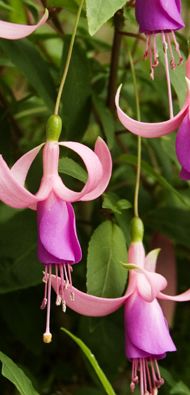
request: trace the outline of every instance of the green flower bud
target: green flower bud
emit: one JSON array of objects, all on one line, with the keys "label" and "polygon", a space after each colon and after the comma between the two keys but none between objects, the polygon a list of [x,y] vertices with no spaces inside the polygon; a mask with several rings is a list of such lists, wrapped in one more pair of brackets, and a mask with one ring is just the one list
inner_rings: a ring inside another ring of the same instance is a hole
[{"label": "green flower bud", "polygon": [[61,133],[62,127],[62,121],[60,116],[56,115],[51,115],[48,120],[46,126],[46,140],[49,141],[58,141]]},{"label": "green flower bud", "polygon": [[131,241],[134,242],[138,242],[143,240],[144,230],[144,226],[142,220],[138,217],[134,217],[131,222]]}]

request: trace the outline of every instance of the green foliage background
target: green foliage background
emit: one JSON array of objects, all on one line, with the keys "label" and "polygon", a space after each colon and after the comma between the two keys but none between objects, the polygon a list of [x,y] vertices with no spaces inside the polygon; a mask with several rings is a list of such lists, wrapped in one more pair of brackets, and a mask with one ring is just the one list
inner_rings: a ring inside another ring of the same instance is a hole
[{"label": "green foliage background", "polygon": [[[128,275],[119,262],[126,259],[129,236],[129,224],[133,214],[132,210],[136,167],[136,138],[123,130],[113,111],[113,100],[116,86],[123,82],[122,105],[132,117],[136,117],[135,98],[128,53],[132,52],[138,83],[142,120],[154,121],[168,119],[168,107],[161,45],[160,50],[160,65],[154,82],[150,81],[148,63],[143,61],[144,42],[140,39],[119,34],[118,45],[120,45],[119,64],[112,77],[111,91],[108,87],[113,49],[113,36],[116,30],[138,33],[133,7],[124,0],[86,0],[79,27],[71,64],[63,94],[61,113],[63,124],[62,139],[80,141],[92,147],[99,134],[107,141],[111,151],[114,165],[111,183],[103,197],[94,202],[75,204],[78,231],[83,250],[83,260],[74,270],[73,282],[80,290],[86,290],[86,277],[88,293],[112,298],[123,294]],[[81,317],[70,311],[65,314],[53,305],[56,298],[52,298],[52,330],[54,338],[51,345],[44,345],[41,340],[44,329],[45,315],[39,308],[43,293],[41,281],[43,268],[36,258],[36,220],[34,212],[9,209],[0,202],[0,338],[1,360],[9,369],[9,374],[3,374],[11,380],[10,371],[16,375],[20,384],[24,379],[18,365],[28,377],[28,382],[16,387],[4,378],[0,379],[0,395],[15,395],[19,392],[24,394],[59,395],[101,395],[105,394],[94,372],[75,344],[59,328],[64,327],[79,336],[93,352],[118,395],[129,394],[130,366],[124,355],[123,311],[102,319],[92,319]],[[49,23],[26,40],[12,41],[0,40],[0,151],[10,166],[21,155],[44,140],[46,122],[53,109],[56,93],[65,62],[70,38],[79,2],[75,0],[50,0],[44,1],[16,0],[1,1],[0,5],[1,19],[23,23],[35,21],[45,5],[50,9]],[[175,153],[175,133],[164,138],[143,141],[142,181],[140,195],[140,213],[145,225],[145,249],[150,249],[152,237],[158,232],[167,235],[174,242],[178,266],[179,292],[190,286],[189,266],[190,262],[190,195],[189,182],[183,182],[178,178],[179,168]],[[160,390],[160,394],[190,394],[190,309],[187,303],[177,307],[172,335],[177,345],[178,353],[169,356],[162,363],[166,385]],[[86,180],[86,173],[78,159],[65,150],[60,160],[60,171],[66,183],[76,189]],[[179,110],[185,98],[184,64],[171,73],[175,112]],[[182,0],[186,29],[177,35],[185,58],[187,55],[187,41],[189,34],[190,7],[188,0]],[[28,188],[35,192],[40,182],[41,170],[41,160],[37,159],[31,169],[27,183]],[[12,365],[6,355],[16,362]]]}]

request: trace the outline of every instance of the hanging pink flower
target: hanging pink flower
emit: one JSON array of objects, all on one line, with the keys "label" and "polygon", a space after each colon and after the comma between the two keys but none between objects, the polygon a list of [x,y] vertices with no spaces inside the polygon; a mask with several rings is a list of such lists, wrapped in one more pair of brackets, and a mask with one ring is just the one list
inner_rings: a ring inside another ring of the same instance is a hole
[{"label": "hanging pink flower", "polygon": [[159,57],[157,49],[157,35],[160,34],[162,39],[163,47],[165,54],[169,48],[171,60],[170,59],[171,68],[175,69],[176,65],[173,52],[172,46],[172,42],[173,42],[177,53],[179,57],[179,65],[183,60],[180,51],[178,43],[175,36],[175,31],[182,29],[184,27],[184,23],[181,16],[181,0],[136,0],[135,11],[136,9],[136,18],[139,24],[140,33],[146,33],[146,47],[144,56],[145,58],[149,57],[151,69],[151,78],[154,79],[154,68],[158,66],[159,61],[158,60]]},{"label": "hanging pink flower", "polygon": [[[60,275],[62,283],[72,284],[71,274],[72,270],[72,265],[79,262],[82,257],[81,247],[77,235],[74,210],[71,203],[78,201],[87,201],[95,199],[103,193],[107,186],[111,176],[112,166],[111,156],[108,148],[104,141],[100,138],[97,139],[94,151],[82,144],[75,142],[60,142],[56,141],[56,137],[52,137],[52,130],[54,135],[59,136],[61,129],[61,119],[57,116],[51,116],[47,127],[48,133],[48,138],[46,143],[38,146],[21,157],[10,170],[1,155],[0,157],[0,199],[8,205],[14,208],[30,208],[37,211],[38,245],[38,258],[45,266],[45,273],[44,280],[45,284],[44,297],[41,308],[47,307],[47,321],[46,330],[44,334],[44,342],[50,342],[52,337],[49,329],[50,321],[51,281],[47,281],[48,276],[55,270],[56,276]],[[58,173],[59,150],[60,146],[67,147],[76,153],[83,161],[87,169],[88,177],[86,182],[81,192],[76,192],[65,186]],[[34,195],[27,190],[24,186],[27,174],[32,163],[43,146],[43,175],[38,192]],[[66,307],[64,301],[62,301],[63,311]],[[57,298],[57,304],[62,303]]]},{"label": "hanging pink flower", "polygon": [[181,302],[190,300],[190,289],[180,295],[174,296],[165,295],[161,292],[167,285],[166,279],[161,275],[155,272],[156,262],[159,250],[153,250],[145,257],[144,247],[141,241],[137,240],[131,243],[128,253],[128,259],[130,263],[125,265],[130,270],[128,286],[125,295],[119,298],[109,299],[94,296],[86,294],[78,290],[68,283],[62,282],[61,278],[57,276],[53,276],[51,281],[58,298],[73,310],[78,313],[87,316],[95,317],[108,315],[124,305],[125,350],[126,356],[132,363],[131,392],[134,392],[136,384],[139,383],[141,395],[156,394],[157,389],[164,383],[160,373],[157,361],[165,357],[168,352],[176,351],[176,348],[171,338],[166,320],[157,299],[172,300]]},{"label": "hanging pink flower", "polygon": [[43,16],[37,24],[33,25],[18,24],[14,23],[7,22],[0,20],[0,38],[8,39],[10,40],[14,40],[21,39],[28,36],[41,26],[47,21],[48,17],[49,14],[47,9],[46,9]]},{"label": "hanging pink flower", "polygon": [[190,179],[190,133],[189,134],[190,126],[190,55],[187,60],[186,67],[187,94],[185,102],[183,107],[179,113],[171,119],[163,122],[155,123],[140,122],[129,117],[120,107],[119,102],[120,97],[121,85],[118,89],[116,96],[116,104],[117,114],[120,121],[124,127],[134,134],[140,136],[147,138],[155,138],[163,136],[173,132],[178,128],[179,128],[176,139],[176,151],[177,157],[182,167],[180,175],[181,179]]}]

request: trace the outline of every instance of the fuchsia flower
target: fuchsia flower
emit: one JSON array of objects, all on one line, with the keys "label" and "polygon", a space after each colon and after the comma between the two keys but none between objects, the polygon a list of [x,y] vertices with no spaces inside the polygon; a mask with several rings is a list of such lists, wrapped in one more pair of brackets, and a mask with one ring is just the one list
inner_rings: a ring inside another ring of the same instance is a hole
[{"label": "fuchsia flower", "polygon": [[[46,330],[44,334],[44,342],[50,342],[52,337],[49,329],[50,313],[51,285],[51,275],[48,282],[48,274],[51,274],[54,267],[56,275],[60,274],[62,288],[65,283],[71,285],[72,283],[71,277],[72,265],[79,262],[82,256],[81,250],[76,231],[75,216],[73,208],[71,203],[78,201],[87,201],[95,199],[103,193],[107,186],[111,176],[112,166],[111,156],[107,146],[101,138],[98,138],[93,151],[84,145],[76,142],[59,142],[55,140],[57,136],[52,138],[52,133],[59,135],[61,130],[61,122],[59,116],[51,116],[47,128],[48,139],[46,143],[38,146],[24,155],[9,169],[6,163],[0,155],[0,199],[9,206],[16,208],[30,208],[37,211],[38,245],[38,258],[45,266],[45,274],[44,278],[45,286],[44,297],[41,308],[47,307],[47,321]],[[85,164],[88,174],[88,179],[81,192],[76,192],[65,186],[58,173],[59,149],[60,146],[66,147],[78,154]],[[24,186],[27,174],[32,163],[43,146],[43,175],[38,192],[34,195],[27,190]],[[66,308],[64,300],[57,298],[57,305],[62,301],[63,311]]]},{"label": "fuchsia flower", "polygon": [[37,29],[47,21],[48,17],[49,14],[47,9],[46,9],[43,16],[37,24],[33,25],[18,24],[14,23],[7,22],[0,20],[0,38],[8,39],[10,40],[14,40],[21,39],[28,36],[34,32]]},{"label": "fuchsia flower", "polygon": [[152,80],[154,77],[154,69],[158,64],[158,57],[157,46],[156,42],[157,34],[160,33],[162,37],[162,41],[165,53],[169,47],[171,59],[170,63],[172,68],[175,69],[176,65],[173,53],[172,44],[173,40],[175,47],[177,53],[179,57],[179,65],[183,59],[180,52],[178,43],[175,36],[175,31],[184,28],[184,23],[180,15],[181,9],[181,0],[136,0],[136,6],[135,4],[136,14],[136,18],[139,24],[140,32],[146,34],[146,49],[144,54],[145,58],[149,57],[150,61],[151,70],[151,74]]},{"label": "fuchsia flower", "polygon": [[176,153],[179,161],[182,167],[182,170],[179,176],[183,179],[190,179],[190,116],[190,55],[187,60],[186,67],[187,94],[184,106],[178,114],[171,119],[167,121],[156,123],[139,122],[131,118],[126,114],[122,110],[119,105],[119,102],[121,86],[119,88],[116,95],[116,105],[118,117],[123,126],[131,132],[136,135],[148,138],[155,138],[163,136],[168,134],[172,132],[180,126],[177,134],[176,143]]},{"label": "fuchsia flower", "polygon": [[132,367],[131,392],[134,392],[136,384],[139,382],[141,395],[156,394],[158,389],[163,383],[159,370],[157,360],[165,357],[167,352],[171,352],[176,350],[175,346],[171,338],[166,320],[157,299],[171,300],[180,302],[190,300],[190,289],[180,295],[174,296],[165,295],[161,292],[167,285],[166,279],[161,275],[155,272],[156,261],[159,250],[153,250],[145,257],[144,247],[141,240],[137,239],[131,243],[128,253],[128,259],[130,263],[125,265],[130,270],[128,286],[125,295],[119,298],[109,299],[94,296],[83,293],[65,282],[63,283],[60,277],[56,276],[52,276],[52,285],[58,297],[73,310],[78,313],[87,316],[95,317],[108,315],[124,305],[125,350],[126,356],[132,363]]}]

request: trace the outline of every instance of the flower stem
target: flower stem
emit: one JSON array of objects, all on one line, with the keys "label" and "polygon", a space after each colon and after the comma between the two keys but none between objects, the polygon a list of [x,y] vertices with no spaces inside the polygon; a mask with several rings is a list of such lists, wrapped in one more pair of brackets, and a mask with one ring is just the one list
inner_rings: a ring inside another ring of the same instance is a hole
[{"label": "flower stem", "polygon": [[68,72],[71,60],[74,45],[77,29],[84,2],[84,0],[81,0],[80,5],[78,10],[74,27],[70,43],[68,52],[65,66],[63,74],[59,88],[56,100],[54,112],[54,115],[58,115],[59,114],[59,110],[60,104],[61,99],[64,86]]},{"label": "flower stem", "polygon": [[[141,136],[138,136],[137,153],[137,170],[135,187],[134,200],[134,215],[135,217],[139,217],[139,203],[138,205],[139,199],[140,182],[141,172],[141,168],[142,148],[142,141]],[[129,58],[134,87],[136,103],[136,107],[137,119],[139,121],[141,120],[140,107],[139,97],[138,92],[137,83],[134,65],[131,53],[129,53]]]}]

